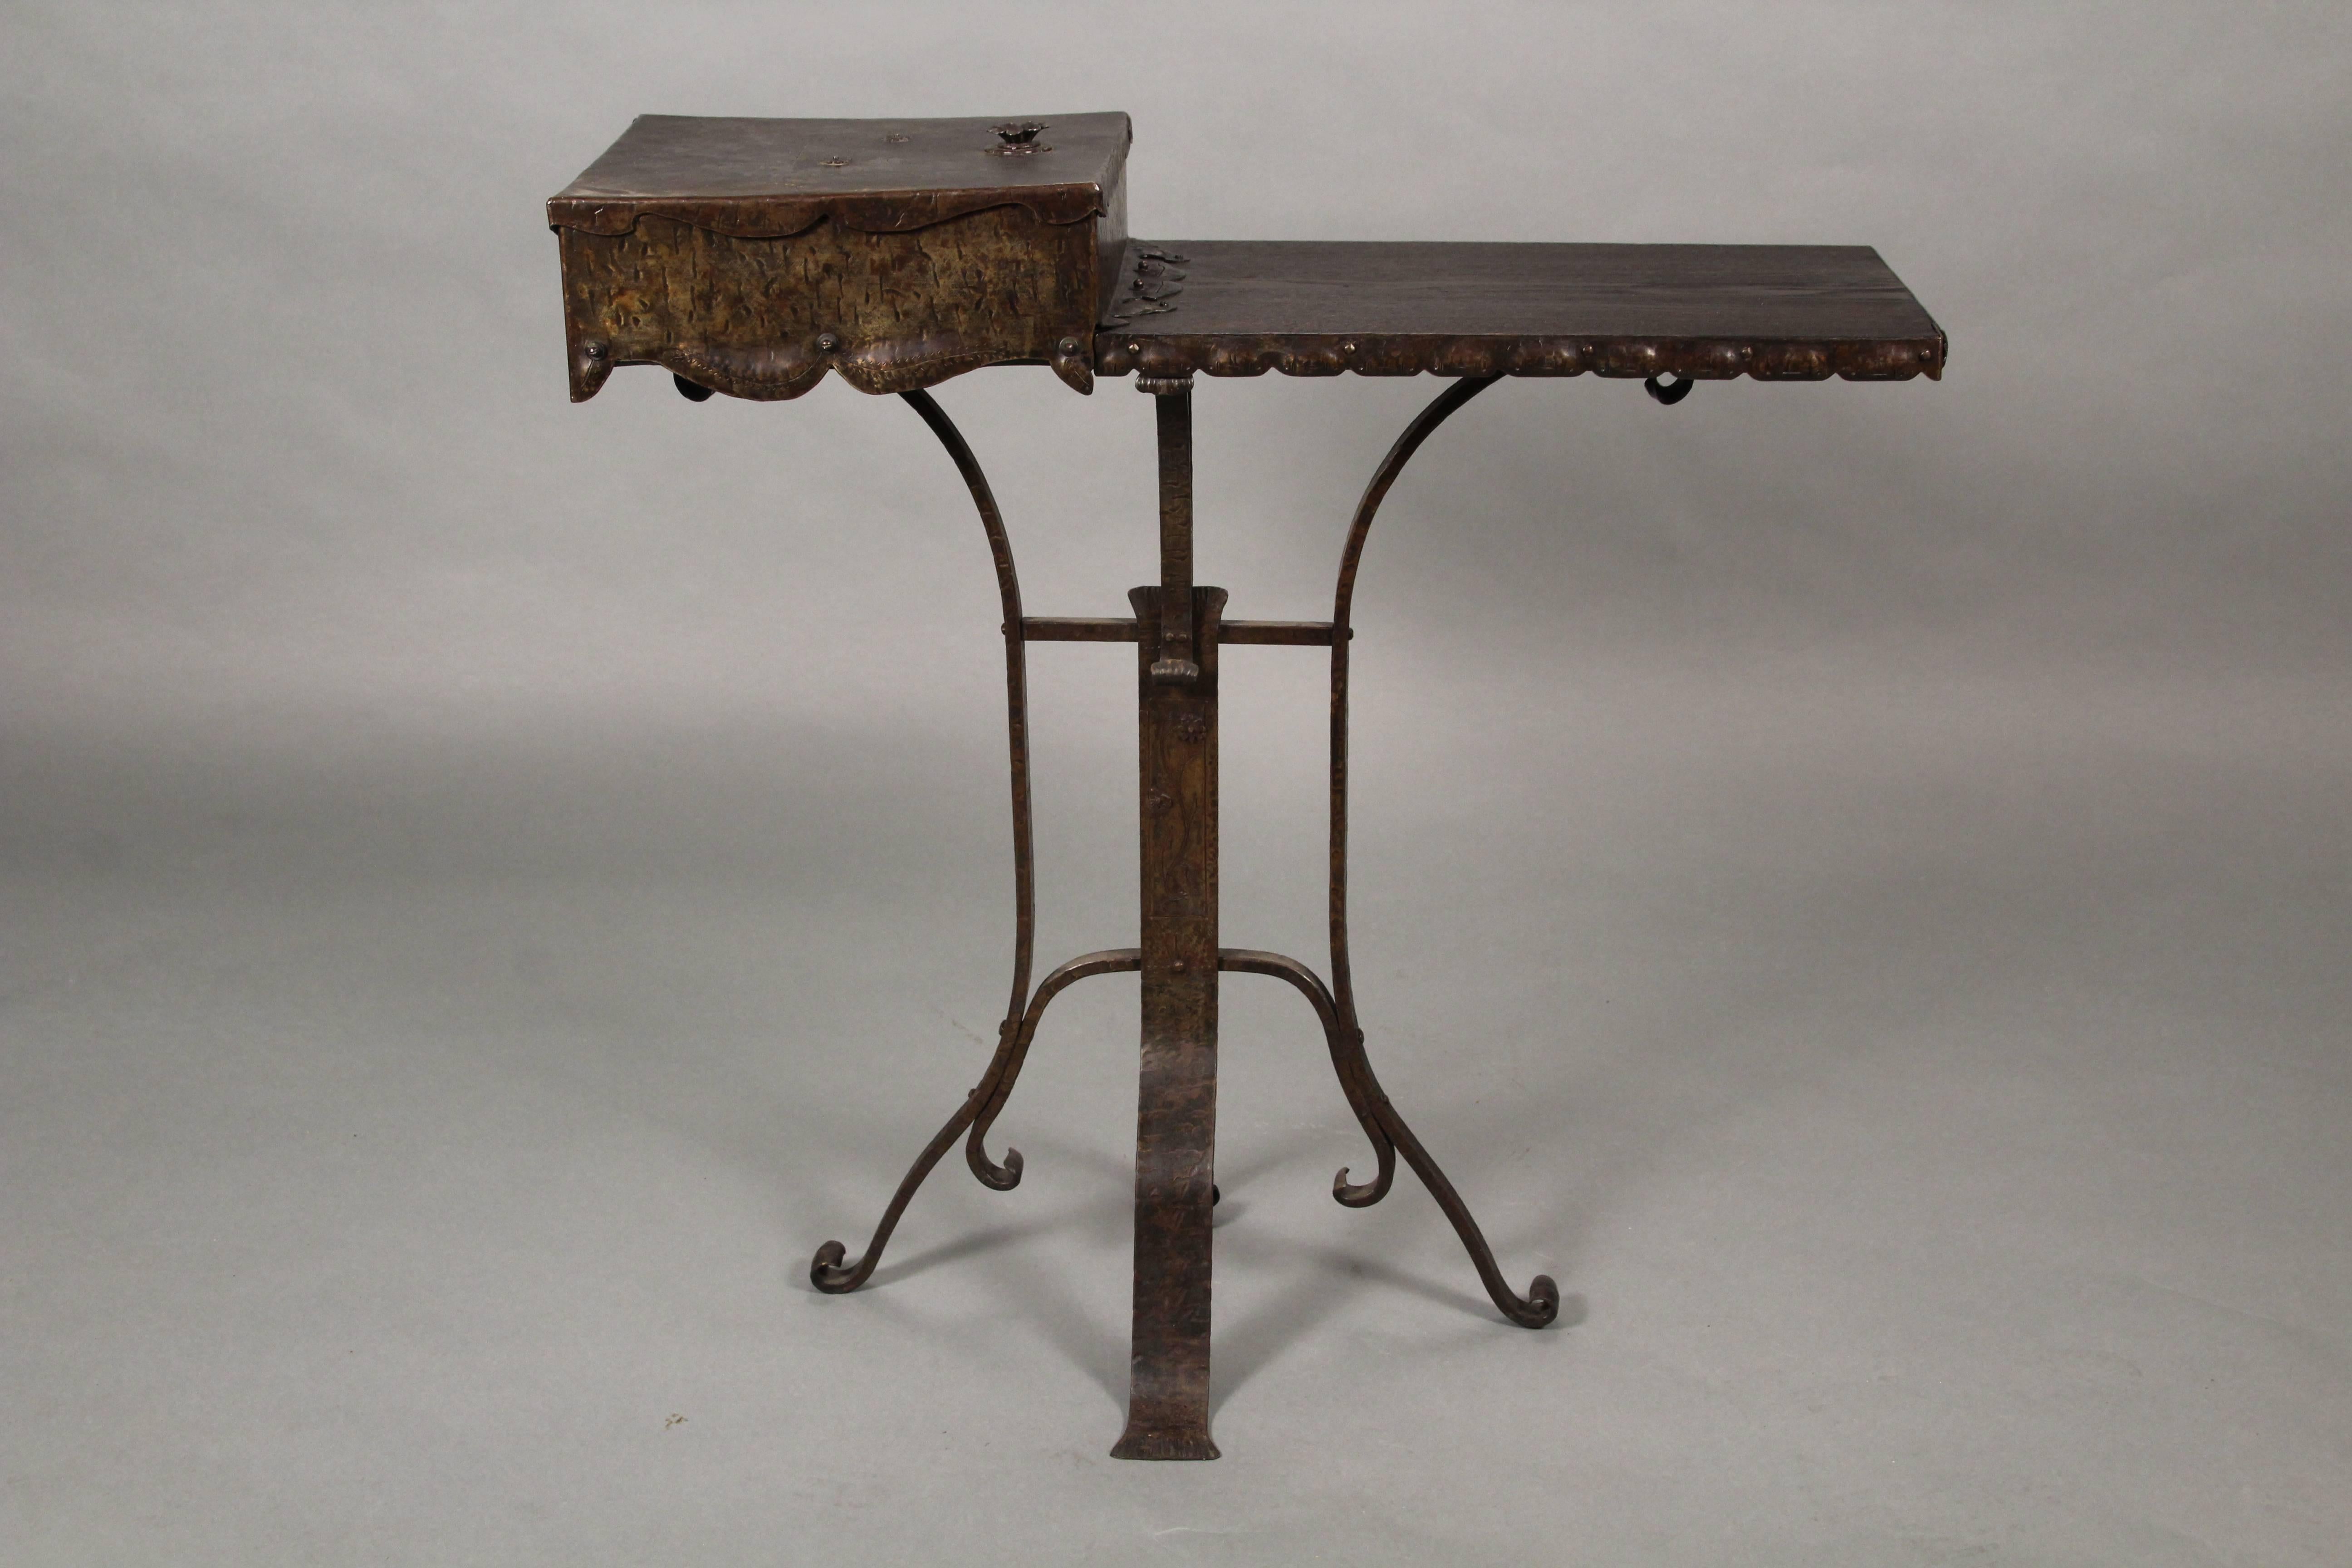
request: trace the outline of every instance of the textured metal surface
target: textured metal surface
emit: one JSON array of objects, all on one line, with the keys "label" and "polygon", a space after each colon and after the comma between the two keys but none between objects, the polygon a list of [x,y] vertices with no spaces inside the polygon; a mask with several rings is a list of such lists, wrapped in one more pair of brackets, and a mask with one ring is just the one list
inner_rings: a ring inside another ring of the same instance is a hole
[{"label": "textured metal surface", "polygon": [[1866,247],[1185,241],[1143,248],[1184,256],[1182,292],[1136,310],[1132,264],[1122,264],[1122,289],[1096,339],[1095,369],[1103,375],[1370,374],[1682,376],[1696,379],[1867,380],[1940,376],[1948,349],[1943,332],[1874,251]]},{"label": "textured metal surface", "polygon": [[1174,310],[1173,297],[1181,292],[1189,275],[1182,266],[1189,258],[1183,255],[1163,247],[1129,244],[1121,261],[1114,300],[1104,316],[1106,325],[1122,325],[1137,317],[1169,313]]},{"label": "textured metal surface", "polygon": [[[974,1177],[1001,1191],[1021,1182],[1022,1154],[986,1152],[1050,1001],[1080,978],[1139,971],[1141,984],[1130,1393],[1118,1458],[1215,1458],[1208,1426],[1219,974],[1253,973],[1289,984],[1317,1013],[1339,1083],[1375,1155],[1370,1180],[1333,1179],[1338,1202],[1360,1208],[1387,1195],[1401,1159],[1431,1190],[1502,1314],[1528,1328],[1555,1321],[1560,1295],[1548,1276],[1514,1293],[1465,1203],[1386,1096],[1370,1065],[1353,994],[1348,921],[1349,683],[1352,596],[1371,521],[1406,463],[1440,424],[1501,376],[1594,374],[1641,379],[1660,403],[1678,403],[1696,380],[1939,377],[1946,338],[1874,251],[1864,247],[1188,242],[1181,249],[1126,239],[1124,115],[1038,121],[707,121],[648,116],[548,208],[561,242],[573,398],[592,396],[619,363],[662,363],[687,396],[796,397],[831,370],[866,392],[899,391],[940,439],[971,491],[997,569],[1005,652],[1016,904],[1013,979],[996,1047],[979,1082],[908,1168],[859,1258],[828,1240],[810,1266],[818,1290],[846,1292],[869,1279],[916,1190],[960,1137]],[[1192,376],[1298,374],[1459,376],[1399,437],[1372,477],[1350,522],[1328,622],[1224,620],[1225,591],[1193,584]],[[1136,374],[1158,420],[1160,582],[1131,591],[1132,617],[1025,616],[1008,538],[985,476],[925,385],[989,363],[1044,363],[1081,392],[1101,374]],[[1217,664],[1225,642],[1329,647],[1329,984],[1286,954],[1218,947]],[[1139,677],[1140,942],[1070,959],[1030,990],[1035,921],[1024,647],[1032,642],[1135,642]]]},{"label": "textured metal surface", "polygon": [[1055,147],[1039,140],[1040,134],[1049,127],[1042,121],[1011,121],[994,125],[991,130],[1000,138],[1000,144],[986,150],[993,156],[1024,156],[1055,152]]},{"label": "textured metal surface", "polygon": [[[1112,1456],[1138,1459],[1213,1458],[1218,1454],[1208,1429],[1218,982],[1216,694],[1217,622],[1226,595],[1222,588],[1196,587],[1182,600],[1169,600],[1154,586],[1129,594],[1146,635],[1139,643],[1142,1016],[1135,1195],[1133,1310],[1128,1423]],[[1191,622],[1189,643],[1197,673],[1181,682],[1163,679],[1152,653],[1168,643],[1163,621],[1180,616]]]},{"label": "textured metal surface", "polygon": [[[1139,377],[1139,389],[1154,397],[1158,453],[1160,521],[1160,586],[1165,603],[1181,605],[1192,599],[1193,545],[1191,376],[1170,378]],[[1164,681],[1190,681],[1199,677],[1200,668],[1193,658],[1192,616],[1174,614],[1159,623],[1157,652],[1147,660],[1150,678]]]},{"label": "textured metal surface", "polygon": [[1061,117],[1053,146],[1005,142],[988,120],[821,121],[645,116],[547,207],[562,258],[572,399],[585,400],[623,363],[659,363],[695,385],[762,401],[800,396],[831,370],[870,394],[919,389],[986,363],[1044,362],[1076,391],[1090,391],[1092,326],[1111,302],[1125,247],[1127,117],[1114,113]]},{"label": "textured metal surface", "polygon": [[[1020,205],[1004,205],[912,232],[879,234],[824,222],[786,240],[737,237],[650,215],[618,237],[566,230],[560,233],[575,402],[594,395],[617,363],[653,363],[702,386],[746,399],[777,400],[801,396],[831,371],[869,394],[919,389],[986,364],[1006,361],[1045,361],[1078,391],[1092,387],[1087,353],[1096,286],[1094,238],[1085,226],[1046,224]],[[928,281],[912,290],[902,281],[911,274]]]}]

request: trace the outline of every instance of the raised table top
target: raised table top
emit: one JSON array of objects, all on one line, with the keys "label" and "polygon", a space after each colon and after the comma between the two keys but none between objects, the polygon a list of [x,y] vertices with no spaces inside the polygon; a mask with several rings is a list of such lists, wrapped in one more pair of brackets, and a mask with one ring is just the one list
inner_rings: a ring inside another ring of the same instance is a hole
[{"label": "raised table top", "polygon": [[645,115],[546,207],[561,252],[572,398],[591,397],[618,364],[662,364],[697,392],[761,399],[795,398],[833,373],[870,393],[909,392],[992,363],[1044,364],[1080,393],[1098,375],[1412,374],[1889,380],[1941,376],[1946,336],[1873,248],[1853,246],[1132,240],[1127,227],[1128,117],[1107,112],[1013,119],[798,120]]},{"label": "raised table top", "polygon": [[1130,243],[1122,287],[1095,340],[1096,371],[1105,374],[1412,374],[1643,376],[1669,374],[1697,379],[1938,378],[1948,353],[1943,331],[1871,247],[1548,243],[1167,241]]}]

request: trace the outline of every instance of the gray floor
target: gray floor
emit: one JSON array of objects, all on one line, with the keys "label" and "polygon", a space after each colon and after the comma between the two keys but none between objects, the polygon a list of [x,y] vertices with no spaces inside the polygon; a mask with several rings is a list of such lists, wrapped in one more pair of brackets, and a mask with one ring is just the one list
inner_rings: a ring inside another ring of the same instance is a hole
[{"label": "gray floor", "polygon": [[[1403,721],[1430,694],[1366,705],[1362,960],[1372,1048],[1389,1089],[1474,1201],[1514,1279],[1549,1270],[1570,1294],[1559,1326],[1529,1334],[1494,1314],[1435,1208],[1409,1179],[1369,1214],[1329,1203],[1330,1172],[1364,1159],[1303,1007],[1265,981],[1228,986],[1213,1466],[1126,1466],[1105,1457],[1122,1411],[1133,982],[1092,981],[1057,1005],[1000,1135],[1028,1156],[1023,1187],[998,1195],[942,1167],[866,1292],[823,1299],[802,1276],[817,1241],[859,1242],[901,1168],[985,1060],[1007,903],[985,732],[918,756],[837,735],[816,761],[784,736],[446,734],[278,751],[235,735],[124,754],[55,734],[15,752],[17,844],[5,904],[6,1477],[9,1562],[705,1562],[985,1553],[1013,1562],[1424,1562],[1559,1550],[1612,1562],[2333,1563],[2352,1524],[2348,1077],[2346,689],[2107,677],[2076,687],[1812,657],[1800,668],[1595,670],[1558,728]],[[1312,760],[1255,745],[1313,686],[1283,649],[1234,657],[1272,694],[1232,726],[1229,939],[1314,948]],[[1088,806],[1079,776],[1046,786],[1047,957],[1124,935],[1120,803]],[[1461,744],[1468,780],[1545,780],[1414,793],[1417,748]]]}]

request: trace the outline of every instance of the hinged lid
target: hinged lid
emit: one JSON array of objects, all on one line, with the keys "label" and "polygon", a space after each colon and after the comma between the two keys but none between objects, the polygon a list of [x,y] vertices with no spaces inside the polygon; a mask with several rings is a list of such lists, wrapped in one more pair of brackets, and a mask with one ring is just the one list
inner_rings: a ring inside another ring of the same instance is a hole
[{"label": "hinged lid", "polygon": [[905,232],[999,205],[1020,205],[1045,222],[1067,225],[1100,216],[1118,181],[1132,132],[1126,113],[1105,112],[1000,119],[825,120],[644,115],[576,180],[547,204],[551,227],[623,235],[648,213],[734,237],[772,237],[798,234],[825,218],[867,232]]}]

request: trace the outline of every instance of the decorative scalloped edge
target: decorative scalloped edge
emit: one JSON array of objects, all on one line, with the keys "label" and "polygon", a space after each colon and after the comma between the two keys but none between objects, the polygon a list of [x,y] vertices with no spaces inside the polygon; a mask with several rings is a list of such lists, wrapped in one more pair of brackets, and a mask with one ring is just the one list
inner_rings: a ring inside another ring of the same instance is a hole
[{"label": "decorative scalloped edge", "polygon": [[[677,344],[646,358],[628,358],[619,363],[656,364],[694,384],[733,397],[755,401],[782,401],[803,396],[831,373],[867,395],[895,394],[929,387],[985,365],[1039,362],[1007,359],[997,353],[916,345],[919,352],[888,353],[845,349],[827,353],[788,354],[771,350],[745,353]],[[575,354],[581,375],[572,401],[584,402],[601,389],[614,366],[609,358]],[[1094,373],[1082,355],[1055,356],[1044,362],[1067,384],[1081,394],[1092,393]]]},{"label": "decorative scalloped edge", "polygon": [[[1944,338],[1833,343],[1674,340],[1388,336],[1234,338],[1226,335],[1181,338],[1104,331],[1096,335],[1091,365],[1083,355],[1055,356],[1044,362],[1074,391],[1091,393],[1095,375],[1256,377],[1271,371],[1295,376],[1367,375],[1572,376],[1636,379],[1669,374],[1692,380],[1823,381],[1940,380],[1948,350]],[[931,346],[889,354],[846,349],[829,353],[730,353],[688,345],[668,348],[646,360],[712,390],[754,401],[789,400],[804,395],[831,371],[862,392],[878,395],[926,388],[984,365],[1038,362]],[[574,354],[581,374],[572,400],[584,401],[601,388],[613,367],[606,360]]]},{"label": "decorative scalloped edge", "polygon": [[1617,379],[1671,374],[1694,380],[1876,380],[1939,379],[1948,352],[1945,338],[1848,342],[1374,334],[1338,335],[1167,335],[1103,328],[1094,340],[1097,374],[1256,376],[1274,371],[1293,376],[1376,375],[1570,376],[1589,374]]}]

